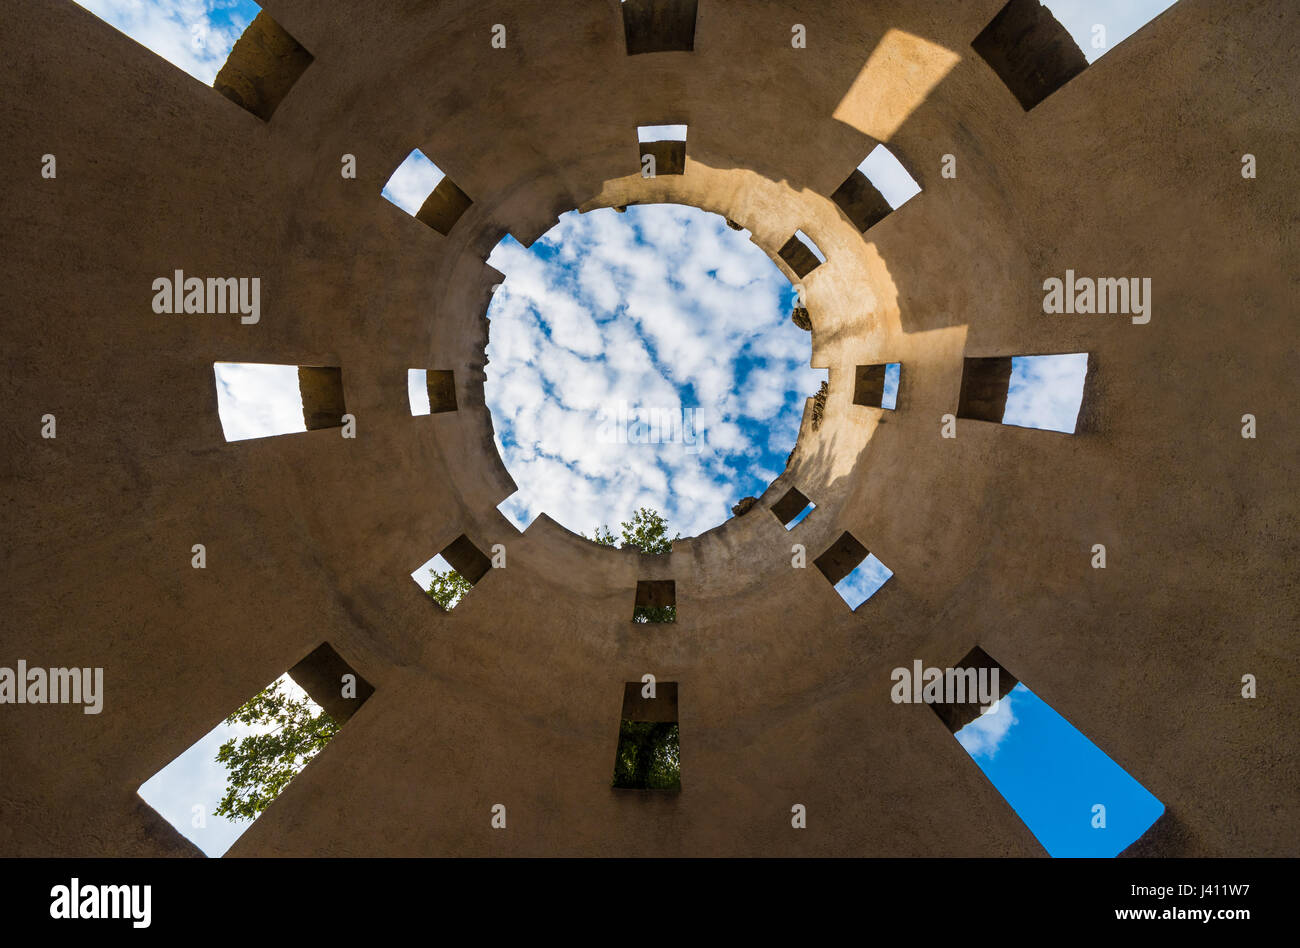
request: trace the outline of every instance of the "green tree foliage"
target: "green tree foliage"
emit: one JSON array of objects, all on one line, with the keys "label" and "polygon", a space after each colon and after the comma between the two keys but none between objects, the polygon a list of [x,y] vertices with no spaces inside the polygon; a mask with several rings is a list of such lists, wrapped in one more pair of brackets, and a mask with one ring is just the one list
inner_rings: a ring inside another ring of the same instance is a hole
[{"label": "green tree foliage", "polygon": [[[219,747],[216,760],[228,769],[227,791],[214,813],[236,821],[256,819],[284,788],[338,731],[338,725],[318,705],[306,698],[296,700],[290,697],[277,681],[251,699],[226,719],[227,725],[242,724],[271,729],[269,733],[228,740]],[[453,569],[441,573],[430,569],[432,580],[426,592],[445,609],[453,608],[473,586]]]},{"label": "green tree foliage", "polygon": [[453,569],[441,572],[430,569],[432,581],[427,590],[427,594],[447,610],[452,609],[472,588],[472,584]]},{"label": "green tree foliage", "polygon": [[630,546],[648,554],[664,554],[671,553],[673,541],[680,538],[680,533],[671,539],[667,537],[667,520],[657,512],[649,508],[641,508],[634,515],[632,521],[621,523],[622,530],[623,546]]},{"label": "green tree foliage", "polygon": [[[607,525],[595,529],[592,540],[600,545],[610,546],[631,547],[643,553],[657,555],[671,553],[673,541],[680,538],[680,533],[670,539],[667,535],[667,520],[651,508],[639,508],[630,521],[621,523],[621,544],[617,541]],[[675,622],[675,606],[655,607],[635,606],[633,619],[637,622]]]},{"label": "green tree foliage", "polygon": [[227,725],[239,724],[273,728],[271,732],[230,739],[221,745],[215,759],[229,771],[226,792],[214,814],[236,821],[255,820],[284,788],[338,731],[338,724],[309,698],[293,699],[277,680],[225,719]]},{"label": "green tree foliage", "polygon": [[680,532],[672,538],[667,537],[667,519],[651,508],[641,508],[634,515],[632,521],[621,522],[621,543],[612,533],[607,525],[597,527],[592,537],[587,537],[585,533],[581,535],[599,544],[607,546],[631,547],[648,554],[664,554],[671,553],[673,541],[680,539]]},{"label": "green tree foliage", "polygon": [[616,788],[646,790],[680,790],[679,733],[678,724],[667,722],[642,722],[622,721],[612,786]]}]

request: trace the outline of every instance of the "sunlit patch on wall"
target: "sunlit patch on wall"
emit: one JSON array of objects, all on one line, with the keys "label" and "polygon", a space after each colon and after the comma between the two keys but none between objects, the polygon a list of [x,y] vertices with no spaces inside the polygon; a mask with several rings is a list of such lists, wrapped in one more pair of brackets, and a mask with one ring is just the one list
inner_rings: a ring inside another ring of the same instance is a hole
[{"label": "sunlit patch on wall", "polygon": [[960,60],[959,54],[923,38],[892,27],[882,37],[848,91],[835,109],[833,117],[878,141],[888,141]]}]

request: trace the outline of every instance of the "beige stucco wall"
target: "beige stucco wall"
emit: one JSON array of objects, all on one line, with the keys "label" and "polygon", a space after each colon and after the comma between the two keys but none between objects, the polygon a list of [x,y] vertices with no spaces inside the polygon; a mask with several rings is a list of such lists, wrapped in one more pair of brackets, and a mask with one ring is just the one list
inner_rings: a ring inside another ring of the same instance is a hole
[{"label": "beige stucco wall", "polygon": [[[1183,0],[1027,114],[969,45],[1002,2],[700,0],[695,52],[627,56],[616,0],[351,4],[268,0],[263,7],[316,57],[266,124],[66,0],[38,0],[7,10],[0,88],[5,102],[3,276],[0,664],[104,666],[107,703],[97,717],[68,706],[0,706],[0,854],[140,855],[195,851],[135,798],[136,788],[256,691],[327,639],[378,690],[234,848],[233,855],[1041,855],[1044,851],[930,710],[889,702],[890,669],[914,661],[950,665],[978,643],[1163,801],[1169,810],[1156,855],[1296,855],[1296,728],[1283,712],[1296,704],[1296,201],[1299,8],[1288,0]],[[492,445],[481,389],[492,247],[507,232],[530,242],[570,208],[681,200],[738,220],[770,254],[801,227],[830,257],[807,278],[814,365],[831,370],[825,424],[804,430],[790,468],[754,510],[654,560],[591,545],[542,517],[522,535],[494,509],[514,488]],[[1072,351],[1095,354],[1087,431],[1071,436],[961,420],[954,440],[940,438],[940,416],[956,410],[963,357]],[[214,360],[340,366],[356,440],[331,430],[226,444],[215,408]],[[644,796],[609,789],[624,683],[649,672],[680,685],[682,793]],[[847,529],[896,572],[855,615],[815,569],[790,569],[790,537],[765,509],[793,484],[819,505],[798,532],[812,559]],[[925,190],[863,237],[827,198],[876,142],[877,131]],[[1041,281],[1064,272],[1153,279],[1152,322],[1043,315]],[[413,146],[434,159],[475,202],[446,238],[381,199],[383,183]],[[173,272],[261,277],[262,321],[152,313],[150,281]],[[441,613],[408,574],[460,534],[509,554],[452,614]],[[689,122],[686,175],[637,178],[636,124]],[[455,368],[460,411],[410,417],[406,369]],[[903,362],[897,412],[851,406],[854,365]],[[651,629],[628,621],[637,579],[675,578],[680,621]],[[509,829],[489,829],[492,804],[507,804]],[[808,830],[790,829],[791,804],[808,806]],[[42,414],[58,416],[58,439],[40,439]],[[790,24],[807,26],[808,49],[791,49]],[[1107,545],[1108,569],[1090,569],[1092,544]],[[1239,437],[1244,412],[1257,415],[1259,438]],[[192,544],[207,545],[207,570],[190,568]],[[1259,677],[1259,697],[1239,697],[1244,673]],[[57,155],[58,178],[40,178],[42,154]],[[1258,179],[1241,178],[1244,152],[1258,156]],[[494,23],[508,26],[507,49],[490,47]],[[340,177],[344,153],[357,156],[357,179]],[[957,178],[938,175],[947,153],[957,156]]]}]

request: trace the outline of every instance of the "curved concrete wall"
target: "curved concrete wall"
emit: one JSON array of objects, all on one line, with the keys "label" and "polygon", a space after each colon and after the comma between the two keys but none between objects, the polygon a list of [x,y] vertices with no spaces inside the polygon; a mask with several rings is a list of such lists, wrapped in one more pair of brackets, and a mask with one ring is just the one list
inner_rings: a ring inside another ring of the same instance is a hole
[{"label": "curved concrete wall", "polygon": [[[269,681],[327,640],[377,691],[231,851],[239,855],[1042,855],[1042,848],[929,709],[889,701],[890,670],[918,659],[950,666],[978,643],[1166,804],[1166,817],[1134,850],[1157,855],[1295,855],[1297,832],[1294,636],[1297,624],[1295,487],[1297,78],[1291,66],[1300,13],[1292,2],[1184,0],[1027,113],[970,45],[1003,2],[699,2],[693,51],[628,56],[615,0],[340,4],[268,0],[265,10],[315,58],[265,122],[243,110],[66,0],[40,0],[9,12],[0,85],[11,112],[2,157],[10,208],[5,248],[2,664],[104,666],[105,711],[35,705],[0,707],[0,853],[28,855],[193,853],[136,795],[135,788]],[[567,210],[661,200],[691,203],[739,221],[771,255],[800,227],[829,255],[806,279],[815,365],[831,371],[824,424],[804,427],[791,465],[754,510],[656,559],[594,546],[541,517],[522,535],[494,509],[515,487],[493,448],[482,388],[491,249],[506,232],[530,243]],[[941,415],[956,411],[964,357],[1075,351],[1094,355],[1083,430],[1073,436],[960,420],[956,439],[940,438]],[[356,440],[331,430],[226,444],[215,408],[214,360],[340,366]],[[668,797],[609,790],[623,685],[647,672],[679,684],[684,790]],[[852,614],[816,569],[791,570],[789,536],[766,510],[791,485],[819,504],[799,531],[812,559],[847,529],[896,572],[880,593]],[[261,277],[262,321],[152,313],[151,280],[174,272]],[[1153,279],[1152,321],[1042,314],[1042,280],[1065,272]],[[863,236],[828,197],[882,139],[925,189]],[[386,178],[414,146],[428,154],[474,202],[445,238],[379,197]],[[431,605],[407,574],[460,535],[509,552],[452,614]],[[686,174],[647,181],[637,176],[636,125],[689,122]],[[460,411],[413,419],[404,392],[408,367],[455,368]],[[897,412],[852,406],[854,365],[903,362]],[[675,579],[679,622],[650,629],[628,621],[637,580]],[[493,803],[508,805],[509,831],[488,828]],[[794,802],[808,806],[809,830],[790,831]],[[1108,569],[1090,569],[1091,544],[1107,545]],[[57,415],[58,439],[39,438],[42,414]],[[1239,437],[1242,413],[1258,417],[1258,439]],[[1244,673],[1259,677],[1259,698],[1239,697]],[[190,568],[192,544],[207,545],[208,569]],[[42,154],[57,155],[58,178],[39,177]],[[806,25],[808,49],[791,48],[791,24]],[[1239,174],[1245,152],[1258,156],[1258,179]],[[357,156],[356,180],[340,176],[341,155]],[[494,23],[507,25],[507,48],[491,48]],[[939,176],[944,154],[957,156],[957,178]]]}]

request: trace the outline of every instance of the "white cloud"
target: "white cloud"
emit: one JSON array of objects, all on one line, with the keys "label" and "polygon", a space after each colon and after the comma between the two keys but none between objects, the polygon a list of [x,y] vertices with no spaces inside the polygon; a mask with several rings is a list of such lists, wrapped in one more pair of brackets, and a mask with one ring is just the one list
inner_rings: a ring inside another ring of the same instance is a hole
[{"label": "white cloud", "polygon": [[837,583],[835,588],[851,609],[855,610],[864,602],[877,592],[893,574],[873,553],[869,555],[852,571]]},{"label": "white cloud", "polygon": [[446,175],[419,150],[411,151],[390,177],[381,192],[384,197],[413,216],[417,214],[425,201]]},{"label": "white cloud", "polygon": [[1003,419],[1004,424],[1065,432],[1074,431],[1082,399],[1088,359],[1087,352],[1040,356],[1014,357]]},{"label": "white cloud", "polygon": [[207,85],[211,85],[237,39],[259,11],[259,7],[248,0],[76,0],[80,5],[166,60]]},{"label": "white cloud", "polygon": [[[640,504],[658,508],[683,535],[695,534],[724,520],[738,497],[761,492],[792,447],[805,397],[815,392],[825,371],[809,370],[810,337],[788,321],[792,289],[763,251],[716,216],[684,206],[631,206],[624,215],[609,209],[565,216],[528,251],[507,237],[488,260],[507,277],[491,304],[492,329],[486,392],[505,462],[520,489],[501,509],[524,526],[541,510],[578,532],[628,519]],[[634,443],[647,432],[646,420],[664,422],[673,443]],[[681,433],[686,410],[693,410],[701,442],[684,445]]]},{"label": "white cloud", "polygon": [[864,174],[875,188],[882,194],[893,209],[897,209],[921,191],[921,187],[886,146],[882,144],[876,146],[858,166],[858,170]]},{"label": "white cloud", "polygon": [[1013,708],[1013,699],[1019,696],[1017,692],[1024,686],[1018,685],[992,705],[989,711],[980,715],[955,733],[956,738],[972,757],[992,760],[1013,726],[1018,723]]},{"label": "white cloud", "polygon": [[247,363],[215,363],[214,370],[218,399],[218,412],[226,439],[232,441],[306,431],[297,366]]}]

